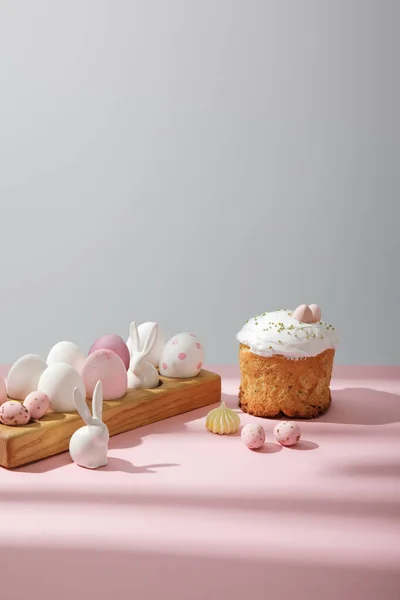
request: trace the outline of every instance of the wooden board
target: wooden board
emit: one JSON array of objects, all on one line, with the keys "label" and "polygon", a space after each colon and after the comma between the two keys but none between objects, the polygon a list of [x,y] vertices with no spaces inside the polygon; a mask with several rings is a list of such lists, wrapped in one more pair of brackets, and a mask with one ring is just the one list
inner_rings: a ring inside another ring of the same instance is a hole
[{"label": "wooden board", "polygon": [[[158,388],[147,390],[130,390],[122,399],[115,401],[105,401],[103,407],[103,418],[108,427],[111,436],[180,414],[218,402],[221,398],[221,379],[219,375],[208,371],[202,370],[198,376],[190,379],[171,379],[161,378],[162,383]],[[0,465],[7,468],[13,468],[66,451],[69,447],[69,441],[73,433],[84,424],[78,413],[48,413],[39,421],[20,427],[11,427],[0,424]]]}]

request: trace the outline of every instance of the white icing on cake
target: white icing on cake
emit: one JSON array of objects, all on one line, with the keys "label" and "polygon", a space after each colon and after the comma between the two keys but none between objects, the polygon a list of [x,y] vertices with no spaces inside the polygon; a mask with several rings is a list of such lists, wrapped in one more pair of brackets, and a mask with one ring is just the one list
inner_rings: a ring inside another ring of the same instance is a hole
[{"label": "white icing on cake", "polygon": [[236,337],[241,344],[248,346],[253,353],[260,356],[269,357],[276,355],[282,355],[288,358],[296,359],[316,356],[328,349],[335,349],[338,343],[338,337],[334,327],[323,321],[309,324],[300,322],[291,316],[293,311],[280,310],[272,312],[268,312],[248,320]]}]

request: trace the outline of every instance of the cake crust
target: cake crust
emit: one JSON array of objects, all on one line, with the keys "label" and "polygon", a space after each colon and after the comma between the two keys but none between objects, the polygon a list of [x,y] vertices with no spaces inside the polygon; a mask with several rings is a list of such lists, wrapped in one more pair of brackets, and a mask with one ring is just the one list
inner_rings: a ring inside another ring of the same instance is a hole
[{"label": "cake crust", "polygon": [[312,419],[321,415],[328,409],[331,401],[330,383],[335,352],[335,349],[328,349],[318,355],[294,360],[281,355],[274,355],[270,357],[265,357],[253,354],[248,346],[240,343],[239,358],[241,373],[241,381],[239,393],[239,406],[243,411],[255,416],[273,418],[283,415],[292,418]]}]

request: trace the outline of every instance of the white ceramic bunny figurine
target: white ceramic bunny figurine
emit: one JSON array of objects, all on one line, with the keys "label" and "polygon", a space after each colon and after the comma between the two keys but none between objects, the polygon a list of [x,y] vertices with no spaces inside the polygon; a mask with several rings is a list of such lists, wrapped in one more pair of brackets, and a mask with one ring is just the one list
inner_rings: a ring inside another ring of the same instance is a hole
[{"label": "white ceramic bunny figurine", "polygon": [[98,381],[94,390],[92,402],[92,406],[93,416],[91,415],[85,399],[78,387],[74,389],[74,399],[77,411],[86,424],[75,432],[70,439],[69,449],[72,460],[80,466],[92,469],[107,465],[107,454],[108,450],[109,434],[107,426],[103,423],[102,418],[103,397],[102,382]]},{"label": "white ceramic bunny figurine", "polygon": [[158,327],[156,323],[153,324],[145,341],[142,352],[139,349],[139,336],[136,324],[132,321],[130,328],[131,349],[132,353],[128,373],[128,388],[135,389],[154,388],[159,385],[159,375],[157,369],[146,358],[151,352],[157,340],[158,332]]}]

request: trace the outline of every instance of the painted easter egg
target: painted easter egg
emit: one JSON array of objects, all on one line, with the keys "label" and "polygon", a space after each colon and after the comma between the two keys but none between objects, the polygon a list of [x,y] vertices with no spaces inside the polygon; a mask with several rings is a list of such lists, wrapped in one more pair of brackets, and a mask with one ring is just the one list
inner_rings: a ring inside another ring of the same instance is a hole
[{"label": "painted easter egg", "polygon": [[[153,348],[150,354],[146,357],[146,361],[151,362],[155,367],[159,366],[161,354],[163,350],[165,343],[165,336],[158,326],[158,332],[157,339]],[[139,350],[142,351],[145,342],[149,334],[152,327],[155,323],[153,322],[144,322],[138,326],[139,344]],[[129,349],[131,355],[136,349],[132,348],[131,340],[130,336],[127,341],[127,345]]]},{"label": "painted easter egg", "polygon": [[113,334],[108,334],[102,336],[95,341],[91,347],[89,351],[89,356],[96,351],[106,349],[112,351],[120,357],[125,366],[125,369],[128,370],[130,361],[130,353],[127,345],[123,339],[119,335]]},{"label": "painted easter egg", "polygon": [[58,363],[50,366],[44,371],[40,379],[37,387],[38,391],[44,392],[49,397],[50,403],[50,407],[53,412],[68,412],[76,410],[74,399],[74,388],[77,387],[85,398],[86,392],[81,375],[72,367],[65,363]]},{"label": "painted easter egg", "polygon": [[277,424],[274,429],[274,435],[277,441],[282,445],[287,446],[291,446],[297,444],[301,437],[301,433],[299,425],[295,422],[288,421],[284,421]]},{"label": "painted easter egg", "polygon": [[69,365],[79,372],[80,372],[85,362],[86,357],[74,343],[67,341],[61,341],[54,345],[48,354],[47,361],[48,366],[60,363],[65,363]]},{"label": "painted easter egg", "polygon": [[32,419],[39,420],[48,410],[50,405],[50,401],[48,395],[41,391],[36,391],[30,393],[24,400],[23,404],[27,409]]},{"label": "painted easter egg", "polygon": [[9,371],[6,384],[8,397],[17,400],[24,400],[27,395],[31,392],[37,390],[38,383],[41,376],[47,367],[46,363],[40,356],[33,354],[27,354],[16,361]]},{"label": "painted easter egg", "polygon": [[202,345],[194,334],[184,332],[175,335],[168,341],[164,347],[160,360],[159,370],[161,375],[172,378],[190,378],[198,375],[202,367],[204,359],[204,351]]},{"label": "painted easter egg", "polygon": [[6,383],[4,379],[5,378],[0,377],[0,406],[5,402],[7,401],[7,392]]},{"label": "painted easter egg", "polygon": [[15,426],[21,425],[25,425],[29,422],[30,418],[30,414],[27,408],[17,401],[13,400],[10,400],[1,405],[0,410],[0,420],[4,425]]},{"label": "painted easter egg", "polygon": [[89,355],[82,370],[82,375],[88,398],[92,398],[96,383],[101,380],[103,388],[103,396],[104,400],[115,400],[124,396],[127,391],[127,373],[125,365],[119,356],[111,350],[105,349],[103,350],[98,350]]},{"label": "painted easter egg", "polygon": [[241,434],[241,438],[244,444],[250,449],[257,449],[263,446],[265,441],[266,436],[264,428],[260,425],[256,423],[247,423],[243,428]]},{"label": "painted easter egg", "polygon": [[311,304],[309,307],[312,313],[313,313],[314,321],[315,322],[317,322],[321,320],[322,316],[321,308],[316,304]]},{"label": "painted easter egg", "polygon": [[314,321],[314,316],[309,306],[305,305],[300,305],[300,306],[296,308],[293,312],[292,317],[300,322],[307,323],[313,323]]}]

